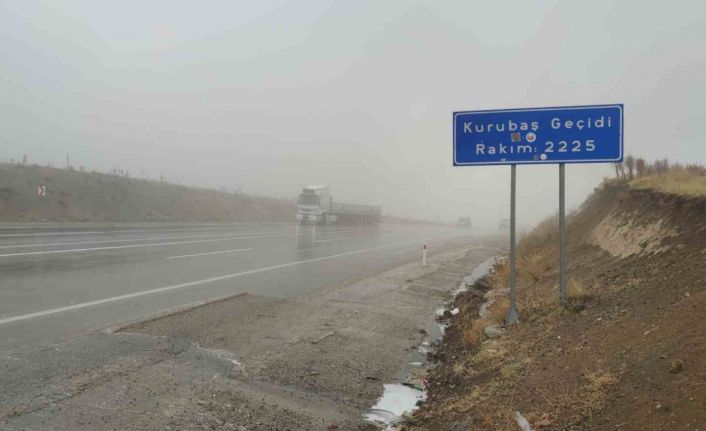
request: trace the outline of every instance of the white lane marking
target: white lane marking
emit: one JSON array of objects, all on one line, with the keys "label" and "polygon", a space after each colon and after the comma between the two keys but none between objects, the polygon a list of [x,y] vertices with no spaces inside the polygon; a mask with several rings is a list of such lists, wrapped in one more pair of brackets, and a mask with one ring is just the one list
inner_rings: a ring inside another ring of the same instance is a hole
[{"label": "white lane marking", "polygon": [[122,230],[120,231],[114,230],[112,231],[90,231],[56,232],[34,233],[1,234],[0,237],[4,238],[15,237],[23,237],[46,236],[69,235],[78,235],[99,234],[103,234],[121,232],[128,232],[133,233],[136,231],[126,231]]},{"label": "white lane marking", "polygon": [[200,285],[258,273],[275,270],[332,259],[340,257],[358,254],[382,249],[391,248],[412,244],[419,244],[421,240],[417,240],[375,247],[336,254],[322,257],[299,261],[296,261],[229,274],[168,286],[137,292],[61,307],[0,319],[0,325],[46,316],[63,312],[76,310],[123,300],[130,299],[152,294],[165,292],[173,290],[192,287]]},{"label": "white lane marking", "polygon": [[[211,227],[184,229],[175,228],[173,229],[139,229],[135,230],[121,229],[93,230],[94,231],[69,231],[47,232],[25,233],[0,234],[0,238],[23,237],[50,236],[73,235],[88,235],[105,234],[128,233],[174,232],[188,232],[207,231],[234,230],[238,227],[243,227],[243,225],[234,225],[226,227]],[[362,232],[373,231],[376,229],[367,229],[365,230],[326,230],[322,233],[337,232],[353,232],[351,231]],[[35,227],[12,227],[15,229],[38,229]],[[297,226],[287,223],[282,223],[281,226]],[[0,226],[0,231],[8,228]],[[246,232],[242,234],[248,234]]]},{"label": "white lane marking", "polygon": [[336,238],[320,240],[315,240],[312,242],[326,242],[342,240],[347,240],[352,238],[350,237],[342,237],[340,238]]},{"label": "white lane marking", "polygon": [[334,233],[358,232],[370,232],[379,231],[379,229],[336,229],[334,230],[320,230],[316,233],[320,234]]},{"label": "white lane marking", "polygon": [[84,231],[67,231],[53,232],[31,233],[0,234],[0,238],[21,237],[48,236],[73,235],[105,234],[124,233],[139,233],[162,232],[184,232],[205,231],[236,230],[232,227],[215,227],[213,228],[183,229],[146,229],[134,230],[116,229],[106,230]]},{"label": "white lane marking", "polygon": [[[29,243],[5,245],[0,245],[0,249],[8,249],[31,248],[73,245],[90,244],[99,244],[110,243],[129,242],[164,241],[179,239],[204,238],[223,237],[222,235],[205,235],[200,235],[179,236],[171,237],[136,238],[91,241],[66,242],[46,243]],[[281,231],[272,231],[268,232],[259,232],[251,233],[250,235],[254,234],[261,235],[277,234]],[[339,231],[333,231],[330,233],[363,232],[368,232],[372,230],[363,231],[353,230],[343,230]],[[270,236],[272,237],[295,236],[295,234],[282,234]],[[230,238],[237,238],[243,235],[248,235],[248,233],[243,233],[228,237]],[[243,237],[251,240],[254,237]],[[265,239],[265,236],[260,237]],[[319,240],[322,241],[329,241],[327,240]]]},{"label": "white lane marking", "polygon": [[248,251],[253,250],[253,248],[244,248],[242,249],[227,250],[221,251],[209,252],[194,254],[185,255],[173,256],[166,257],[166,259],[178,259],[191,257],[200,256],[220,254],[237,252]]},{"label": "white lane marking", "polygon": [[295,225],[295,223],[287,222],[241,222],[221,223],[215,222],[213,223],[154,223],[118,224],[95,223],[81,224],[71,223],[67,224],[55,223],[25,223],[16,224],[0,223],[0,229],[56,229],[61,227],[68,228],[86,227],[101,228],[109,228],[113,229],[118,228],[141,227],[153,228],[166,227],[180,228],[199,227],[222,227],[231,226],[235,227],[240,226],[265,225]]},{"label": "white lane marking", "polygon": [[[202,235],[177,236],[173,237],[134,238],[122,239],[91,241],[70,242],[56,243],[24,244],[17,244],[0,246],[0,249],[25,248],[60,246],[70,245],[91,244],[126,242],[166,241],[178,239],[209,238],[226,238],[222,235]],[[261,235],[278,234],[278,232],[257,232],[253,234]],[[251,234],[243,233],[243,234],[228,236],[228,238],[239,238],[244,236],[241,235],[253,235]],[[281,234],[275,235],[272,237],[285,236],[293,236],[296,234]],[[246,238],[252,238],[250,237],[243,237]]]},{"label": "white lane marking", "polygon": [[233,241],[245,239],[253,239],[279,237],[294,236],[294,234],[287,234],[285,235],[255,236],[251,237],[231,237],[214,239],[187,241],[166,242],[150,244],[136,244],[120,246],[98,247],[83,248],[77,249],[54,250],[16,253],[4,254],[0,254],[0,257],[11,257],[35,255],[71,253],[122,249],[144,247],[151,247],[186,244],[206,243],[211,242]]}]

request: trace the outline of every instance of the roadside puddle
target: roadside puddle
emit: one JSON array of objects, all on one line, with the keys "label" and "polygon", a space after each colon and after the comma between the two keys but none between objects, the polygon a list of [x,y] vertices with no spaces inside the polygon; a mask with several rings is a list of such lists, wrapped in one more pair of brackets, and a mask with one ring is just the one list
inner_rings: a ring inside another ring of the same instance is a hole
[{"label": "roadside puddle", "polygon": [[426,400],[426,395],[425,391],[412,388],[402,384],[384,384],[384,393],[375,406],[374,406],[364,415],[369,421],[381,423],[389,426],[393,425],[401,420],[406,412],[410,412],[416,409],[418,403]]},{"label": "roadside puddle", "polygon": [[[398,374],[396,380],[403,383],[396,383],[384,384],[384,393],[374,406],[363,415],[367,420],[385,426],[385,430],[392,430],[394,426],[419,407],[427,398],[426,389],[427,384],[426,375],[429,370],[436,366],[432,359],[433,350],[435,345],[441,342],[446,326],[436,319],[447,314],[455,314],[448,307],[449,301],[447,306],[436,311],[436,318],[427,324],[426,329],[419,332],[425,337],[422,343],[408,353],[404,365]],[[470,275],[466,276],[457,288],[452,293],[452,298],[464,291],[479,279],[489,273],[496,261],[496,257],[491,257],[474,268]]]}]

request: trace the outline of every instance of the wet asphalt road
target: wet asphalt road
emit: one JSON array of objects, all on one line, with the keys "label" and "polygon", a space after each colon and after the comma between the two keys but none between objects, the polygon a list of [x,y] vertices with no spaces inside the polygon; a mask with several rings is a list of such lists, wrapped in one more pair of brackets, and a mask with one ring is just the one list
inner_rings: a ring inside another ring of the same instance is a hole
[{"label": "wet asphalt road", "polygon": [[267,296],[292,297],[304,291],[352,281],[419,258],[422,243],[428,239],[430,253],[475,241],[468,231],[442,226],[328,226],[300,232],[294,224],[234,224],[0,225],[0,350],[12,349],[45,340],[74,335],[107,327],[196,302],[244,292]]}]

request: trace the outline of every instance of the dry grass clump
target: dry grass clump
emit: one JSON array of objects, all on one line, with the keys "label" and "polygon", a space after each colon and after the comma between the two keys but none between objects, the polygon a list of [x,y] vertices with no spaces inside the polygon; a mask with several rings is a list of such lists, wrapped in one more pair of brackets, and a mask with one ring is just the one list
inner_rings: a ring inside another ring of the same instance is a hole
[{"label": "dry grass clump", "polygon": [[508,296],[504,295],[500,296],[496,296],[493,301],[487,309],[484,318],[484,320],[493,324],[502,324],[508,311],[510,307],[510,300]]},{"label": "dry grass clump", "polygon": [[607,397],[608,389],[619,381],[618,377],[609,372],[599,370],[583,375],[588,384],[580,386],[576,392],[575,401],[578,405],[579,409],[584,417],[590,417],[596,411],[600,410],[603,406]]},{"label": "dry grass clump", "polygon": [[504,365],[500,367],[499,371],[502,378],[506,380],[513,380],[521,374],[524,369],[524,364],[520,361],[515,361],[517,362],[512,362]]},{"label": "dry grass clump", "polygon": [[480,343],[485,339],[484,330],[488,323],[483,319],[478,318],[471,323],[465,326],[463,330],[463,339],[465,344],[468,349],[472,349],[480,345]]},{"label": "dry grass clump", "polygon": [[580,311],[585,308],[585,304],[590,298],[590,296],[585,285],[583,281],[578,279],[572,278],[568,280],[567,286],[566,297],[566,302],[575,309]]},{"label": "dry grass clump", "polygon": [[596,371],[584,374],[584,378],[588,381],[592,388],[601,389],[612,385],[618,382],[618,378],[610,372],[606,372],[598,370]]},{"label": "dry grass clump", "polygon": [[573,416],[571,417],[570,422],[578,423],[582,422],[591,417],[598,411],[602,409],[606,401],[610,387],[617,383],[619,379],[617,376],[609,372],[601,370],[588,373],[584,373],[582,382],[578,382],[574,385],[558,384],[550,391],[546,391],[541,394],[544,399],[546,404],[553,416],[557,416],[561,412],[572,412]]},{"label": "dry grass clump", "polygon": [[675,373],[679,373],[684,370],[684,365],[682,360],[677,359],[673,361],[672,362],[670,368],[670,372]]},{"label": "dry grass clump", "polygon": [[556,265],[553,259],[549,259],[549,253],[543,252],[535,252],[527,256],[519,256],[516,262],[516,267],[521,275],[529,277],[532,282],[536,282],[542,279],[546,273],[552,269],[552,264]]},{"label": "dry grass clump", "polygon": [[461,309],[460,320],[462,326],[463,338],[465,344],[468,349],[472,349],[480,345],[485,339],[485,327],[495,324],[499,325],[503,323],[507,312],[510,306],[509,298],[505,295],[496,295],[491,300],[482,318],[473,314],[466,308]]},{"label": "dry grass clump", "polygon": [[489,280],[490,284],[493,288],[504,288],[508,287],[509,273],[509,263],[507,259],[496,262],[494,266]]},{"label": "dry grass clump", "polygon": [[458,361],[453,364],[453,369],[452,367],[453,372],[456,376],[461,377],[467,374],[468,372],[467,364],[462,361]]}]

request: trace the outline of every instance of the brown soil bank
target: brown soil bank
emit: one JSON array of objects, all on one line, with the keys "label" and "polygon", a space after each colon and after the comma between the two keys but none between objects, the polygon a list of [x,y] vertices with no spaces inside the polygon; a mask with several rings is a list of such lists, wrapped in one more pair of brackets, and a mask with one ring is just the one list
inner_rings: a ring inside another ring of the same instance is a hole
[{"label": "brown soil bank", "polygon": [[501,322],[508,300],[500,295],[480,320],[477,313],[488,289],[506,286],[507,266],[497,265],[494,272],[455,300],[462,313],[454,316],[439,349],[440,365],[430,376],[429,400],[406,426],[416,430],[519,430],[515,412],[520,412],[535,430],[706,430],[706,269],[706,197],[684,197],[608,183],[597,190],[570,220],[568,254],[569,304],[564,310],[558,306],[557,241],[554,223],[546,223],[522,240],[518,249],[518,301],[522,322],[502,333],[485,330],[490,323]]},{"label": "brown soil bank", "polygon": [[[32,222],[41,221],[64,222],[117,222],[130,221],[195,222],[255,221],[264,222],[294,222],[295,202],[291,201],[182,186],[159,181],[138,179],[115,175],[27,165],[7,164],[0,163],[0,222]],[[37,189],[41,183],[46,186],[46,197],[37,197]]]}]

